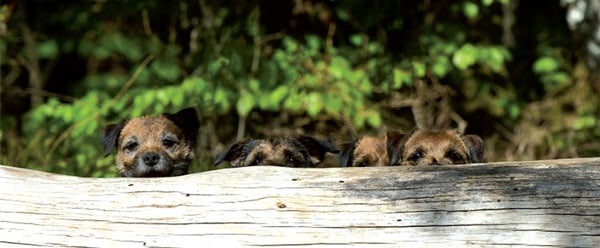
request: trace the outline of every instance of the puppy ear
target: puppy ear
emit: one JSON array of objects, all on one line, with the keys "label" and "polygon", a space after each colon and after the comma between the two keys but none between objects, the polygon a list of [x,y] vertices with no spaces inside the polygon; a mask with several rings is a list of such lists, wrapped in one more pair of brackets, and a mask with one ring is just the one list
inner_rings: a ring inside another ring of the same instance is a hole
[{"label": "puppy ear", "polygon": [[395,132],[387,132],[386,135],[386,140],[387,138],[386,144],[389,160],[389,166],[393,166],[400,162],[402,154],[406,140],[406,138],[410,136],[410,133],[409,135],[405,135],[401,133]]},{"label": "puppy ear", "polygon": [[247,142],[243,141],[240,141],[229,146],[229,148],[217,154],[213,163],[214,167],[224,161],[229,161],[232,166],[237,166],[238,162],[242,155],[243,149]]},{"label": "puppy ear", "polygon": [[103,146],[104,153],[103,154],[104,157],[108,156],[112,150],[114,148],[118,146],[118,138],[122,129],[124,125],[125,124],[112,124],[107,126],[101,130],[101,138]]},{"label": "puppy ear", "polygon": [[327,152],[338,154],[339,150],[328,140],[320,140],[310,136],[301,136],[296,138],[307,150],[309,154],[314,165],[320,164],[324,159]]},{"label": "puppy ear", "polygon": [[341,145],[341,151],[338,156],[338,162],[341,167],[348,167],[352,166],[353,161],[354,157],[354,152],[356,145],[356,140],[355,142],[351,142],[345,143]]},{"label": "puppy ear", "polygon": [[483,161],[484,149],[484,143],[482,139],[477,135],[466,135],[462,137],[463,142],[464,142],[468,149],[470,161],[472,163],[479,163]]},{"label": "puppy ear", "polygon": [[163,114],[166,118],[170,120],[178,126],[184,132],[185,138],[189,141],[194,145],[197,137],[198,131],[200,124],[198,118],[197,113],[195,109],[190,107],[191,108],[185,108],[174,114],[169,114],[167,113]]}]

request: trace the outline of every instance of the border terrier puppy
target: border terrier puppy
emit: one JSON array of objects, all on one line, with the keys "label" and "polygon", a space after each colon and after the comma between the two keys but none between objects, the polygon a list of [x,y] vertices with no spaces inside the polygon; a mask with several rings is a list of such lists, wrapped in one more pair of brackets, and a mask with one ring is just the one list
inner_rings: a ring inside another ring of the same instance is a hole
[{"label": "border terrier puppy", "polygon": [[356,167],[379,166],[387,166],[389,163],[387,148],[387,134],[383,137],[365,136],[353,142],[342,144],[341,152],[338,157],[339,165],[343,167]]},{"label": "border terrier puppy", "polygon": [[484,145],[483,141],[478,135],[461,135],[455,130],[439,131],[419,130],[415,130],[407,135],[392,132],[388,133],[387,149],[390,157],[389,165],[445,165],[475,163],[479,163],[483,161]]},{"label": "border terrier puppy", "polygon": [[117,149],[116,162],[118,173],[123,177],[153,177],[176,176],[187,174],[189,166],[194,157],[195,143],[200,123],[194,108],[186,108],[174,114],[165,114],[158,116],[147,116],[131,119],[119,124],[109,125],[102,130],[101,135],[105,158],[115,148]]},{"label": "border terrier puppy", "polygon": [[245,141],[241,141],[233,144],[227,149],[216,156],[213,164],[217,165],[224,161],[229,161],[232,167],[263,165],[270,165],[290,167],[315,167],[323,161],[327,152],[334,153],[340,152],[329,140],[321,140],[308,136],[300,136],[295,138],[290,137],[265,139],[252,139]]}]

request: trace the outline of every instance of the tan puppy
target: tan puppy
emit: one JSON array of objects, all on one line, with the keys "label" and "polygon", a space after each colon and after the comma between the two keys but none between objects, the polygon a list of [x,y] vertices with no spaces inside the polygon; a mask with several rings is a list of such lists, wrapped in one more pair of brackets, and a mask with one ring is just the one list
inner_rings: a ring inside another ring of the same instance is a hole
[{"label": "tan puppy", "polygon": [[354,142],[342,144],[341,152],[338,157],[339,165],[343,167],[355,167],[378,166],[386,166],[389,164],[389,160],[386,145],[387,147],[387,135],[382,137],[365,136]]},{"label": "tan puppy", "polygon": [[416,130],[407,135],[395,133],[388,133],[387,149],[390,156],[390,165],[444,165],[474,163],[482,162],[484,149],[483,141],[478,135],[461,135],[455,130],[440,131]]},{"label": "tan puppy", "polygon": [[108,156],[113,148],[117,148],[116,164],[119,175],[125,177],[152,177],[175,176],[187,174],[189,165],[194,157],[194,149],[199,126],[199,122],[195,109],[188,108],[182,110],[175,114],[164,114],[160,116],[148,116],[131,119],[117,125],[110,125],[103,129],[101,134],[104,150],[104,156]]},{"label": "tan puppy", "polygon": [[271,165],[291,167],[314,167],[323,161],[327,152],[334,153],[339,152],[332,143],[327,140],[321,140],[308,136],[301,136],[294,138],[289,137],[283,138],[261,139],[252,139],[232,144],[228,149],[218,154],[215,159],[214,165],[217,165],[224,161],[229,161],[232,167],[250,166],[259,165]]}]

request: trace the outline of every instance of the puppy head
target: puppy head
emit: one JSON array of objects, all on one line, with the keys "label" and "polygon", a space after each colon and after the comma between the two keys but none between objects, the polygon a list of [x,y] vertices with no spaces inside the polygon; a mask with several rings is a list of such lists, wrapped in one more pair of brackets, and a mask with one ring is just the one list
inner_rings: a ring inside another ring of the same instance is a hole
[{"label": "puppy head", "polygon": [[440,131],[415,130],[408,135],[390,135],[388,142],[388,152],[390,155],[390,164],[395,165],[399,163],[401,165],[445,165],[456,164],[477,163],[482,162],[484,149],[482,139],[476,135],[469,135],[461,136],[456,130]]},{"label": "puppy head", "polygon": [[328,140],[321,140],[308,136],[301,136],[296,138],[287,137],[285,138],[263,139],[253,139],[232,144],[229,148],[216,156],[214,165],[217,165],[224,161],[229,161],[231,166],[235,167],[261,165],[271,165],[291,167],[314,167],[323,161],[327,152],[334,153],[340,152]]},{"label": "puppy head", "polygon": [[365,136],[354,142],[343,144],[341,152],[338,158],[339,166],[349,167],[384,166],[388,165],[389,161],[386,146],[387,135],[383,137],[377,137]]},{"label": "puppy head", "polygon": [[125,177],[143,177],[174,176],[187,174],[189,165],[194,157],[194,148],[199,126],[198,118],[196,112],[193,108],[188,108],[173,114],[165,114],[153,117],[150,116],[135,118],[118,125],[110,125],[103,129],[101,134],[104,150],[104,156],[108,156],[113,148],[117,149],[116,163],[119,174]]}]

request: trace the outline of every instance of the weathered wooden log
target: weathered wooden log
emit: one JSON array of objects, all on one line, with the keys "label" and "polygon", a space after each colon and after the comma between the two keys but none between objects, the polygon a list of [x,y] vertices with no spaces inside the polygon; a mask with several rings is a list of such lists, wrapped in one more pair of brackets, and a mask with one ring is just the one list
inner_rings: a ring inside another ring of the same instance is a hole
[{"label": "weathered wooden log", "polygon": [[314,245],[330,247],[357,245],[361,247],[395,247],[412,245],[441,247],[474,246],[557,246],[599,247],[600,243],[600,158],[464,165],[458,166],[299,169],[265,166],[225,169],[168,178],[118,178],[96,179],[58,175],[4,166],[0,166],[0,246],[117,247],[207,247],[230,245],[237,246],[305,246]]}]

